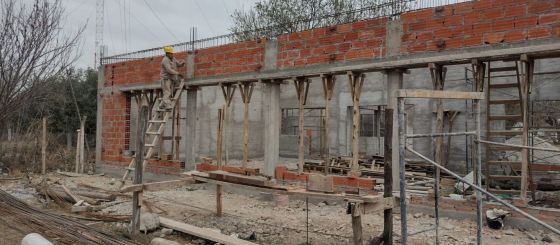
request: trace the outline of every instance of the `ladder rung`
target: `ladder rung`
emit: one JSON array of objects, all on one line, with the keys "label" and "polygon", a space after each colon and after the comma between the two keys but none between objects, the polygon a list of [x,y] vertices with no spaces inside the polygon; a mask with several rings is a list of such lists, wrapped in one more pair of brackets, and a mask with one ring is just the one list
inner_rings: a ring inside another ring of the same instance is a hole
[{"label": "ladder rung", "polygon": [[518,88],[519,86],[519,84],[517,83],[504,83],[500,84],[491,84],[490,83],[489,88],[501,89],[499,88]]},{"label": "ladder rung", "polygon": [[490,175],[489,174],[488,179],[501,180],[521,180],[521,176],[517,176],[509,175],[511,176],[505,175]]},{"label": "ladder rung", "polygon": [[518,99],[505,99],[503,100],[492,100],[488,101],[490,105],[491,104],[515,104],[520,103],[520,100]]},{"label": "ladder rung", "polygon": [[127,167],[126,170],[133,171],[135,171],[135,168]]},{"label": "ladder rung", "polygon": [[146,132],[146,134],[151,135],[158,135],[161,133],[157,132]]},{"label": "ladder rung", "polygon": [[166,123],[166,120],[150,120],[147,122],[152,123]]},{"label": "ladder rung", "polygon": [[148,143],[144,145],[147,147],[154,147],[157,145]]},{"label": "ladder rung", "polygon": [[487,161],[487,164],[495,164],[512,165],[519,165],[522,163],[519,161],[506,161],[490,160],[492,161]]},{"label": "ladder rung", "polygon": [[509,120],[522,119],[522,115],[517,114],[515,115],[493,115],[488,117],[489,120]]},{"label": "ladder rung", "polygon": [[496,130],[494,131],[487,131],[488,135],[492,135],[509,136],[522,135],[523,133],[523,131],[519,130]]},{"label": "ladder rung", "polygon": [[489,72],[497,72],[512,71],[516,71],[517,69],[517,67],[515,66],[511,66],[509,67],[503,67],[491,68],[490,67]]}]

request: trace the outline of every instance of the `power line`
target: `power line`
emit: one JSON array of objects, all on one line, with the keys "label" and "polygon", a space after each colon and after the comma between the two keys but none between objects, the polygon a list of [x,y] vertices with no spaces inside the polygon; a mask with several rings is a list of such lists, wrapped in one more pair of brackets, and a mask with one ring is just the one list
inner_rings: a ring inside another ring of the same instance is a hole
[{"label": "power line", "polygon": [[210,24],[207,17],[206,16],[204,12],[198,3],[197,0],[193,0],[198,9],[206,23],[208,27],[212,33],[212,35],[216,35],[214,30]]},{"label": "power line", "polygon": [[[162,42],[162,41],[158,35],[157,35],[147,26],[139,19],[133,14],[131,14],[131,17],[137,22],[156,39],[160,42]],[[122,7],[121,3],[118,1],[114,1],[121,7]],[[121,31],[122,33],[122,28]]]},{"label": "power line", "polygon": [[163,21],[157,14],[151,6],[146,0],[144,0],[144,2],[148,8],[149,8],[152,13],[164,27],[176,40],[177,41],[179,41],[179,39],[168,27]]}]

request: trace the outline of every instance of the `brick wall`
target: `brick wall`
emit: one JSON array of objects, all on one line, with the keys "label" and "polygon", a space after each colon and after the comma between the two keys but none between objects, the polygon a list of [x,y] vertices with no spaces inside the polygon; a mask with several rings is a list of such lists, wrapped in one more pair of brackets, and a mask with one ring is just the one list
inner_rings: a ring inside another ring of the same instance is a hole
[{"label": "brick wall", "polygon": [[402,15],[403,30],[401,54],[423,53],[433,51],[439,51],[502,43],[517,43],[529,40],[534,40],[550,38],[556,38],[560,36],[560,1],[550,0],[488,0],[484,1],[473,1],[407,13]]},{"label": "brick wall", "polygon": [[[560,0],[482,0],[437,7],[406,13],[401,16],[402,30],[400,55],[404,56],[412,54],[435,52],[457,49],[523,42],[529,40],[556,39],[560,38]],[[286,69],[311,65],[379,58],[386,56],[386,42],[388,18],[379,18],[330,27],[320,28],[278,36],[277,42],[277,69]],[[259,72],[264,65],[265,39],[260,39],[197,50],[195,54],[195,69],[193,74],[196,78],[252,72]],[[129,160],[122,157],[123,150],[127,149],[128,132],[127,114],[127,97],[116,89],[112,93],[103,95],[102,160],[114,164],[123,164]],[[120,86],[154,82],[158,80],[162,56],[105,65],[104,88],[115,88]],[[176,53],[177,59],[186,59],[187,53]],[[179,70],[186,73],[186,66]]]},{"label": "brick wall", "polygon": [[248,72],[255,72],[260,71],[263,66],[264,58],[265,39],[260,40],[247,41],[239,43],[230,44],[198,50],[197,51],[195,57],[195,66],[194,77],[202,77],[224,75]]}]

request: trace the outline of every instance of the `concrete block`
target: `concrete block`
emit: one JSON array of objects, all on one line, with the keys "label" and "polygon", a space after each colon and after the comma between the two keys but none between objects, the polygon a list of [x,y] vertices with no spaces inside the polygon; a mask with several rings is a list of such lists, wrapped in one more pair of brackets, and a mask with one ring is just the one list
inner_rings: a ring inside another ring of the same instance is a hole
[{"label": "concrete block", "polygon": [[307,189],[311,191],[328,192],[334,192],[334,184],[332,176],[326,176],[318,174],[310,174],[309,176],[308,185]]}]

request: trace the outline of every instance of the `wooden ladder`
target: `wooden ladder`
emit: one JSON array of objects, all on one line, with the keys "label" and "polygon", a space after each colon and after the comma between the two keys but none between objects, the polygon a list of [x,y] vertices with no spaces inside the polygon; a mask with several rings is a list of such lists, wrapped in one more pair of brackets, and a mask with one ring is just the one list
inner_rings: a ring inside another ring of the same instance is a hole
[{"label": "wooden ladder", "polygon": [[[162,98],[158,98],[157,101],[159,102],[154,104],[155,112],[152,116],[151,120],[148,121],[148,123],[145,135],[146,143],[143,147],[147,148],[142,165],[144,171],[148,163],[148,161],[153,155],[155,151],[154,147],[155,148],[160,140],[165,130],[166,125],[172,112],[172,110],[161,109],[160,106],[162,102]],[[185,86],[186,85],[185,80],[181,80],[180,84],[175,90],[175,95],[171,99],[171,107],[175,108],[180,100],[180,97]],[[121,182],[124,183],[127,178],[132,171],[135,171],[134,164],[135,166],[135,156],[133,156],[122,178]],[[136,149],[136,152],[140,152],[141,149]]]},{"label": "wooden ladder", "polygon": [[[487,108],[487,117],[486,122],[488,139],[494,141],[506,140],[523,134],[523,128],[515,129],[515,124],[523,121],[521,80],[519,69],[520,65],[518,61],[513,61],[514,64],[508,64],[508,66],[498,67],[493,68],[488,61],[488,71]],[[485,170],[486,180],[486,184],[488,191],[498,194],[520,194],[520,189],[498,189],[489,187],[495,181],[507,181],[517,182],[521,185],[522,176],[520,172],[522,163],[521,158],[516,161],[512,161],[505,159],[497,159],[497,156],[504,155],[512,152],[521,154],[520,148],[509,147],[490,145],[486,145],[486,166]],[[512,170],[507,174],[492,174],[492,166],[499,166]],[[504,122],[504,130],[499,130],[493,129],[493,123]],[[504,114],[494,114],[495,110],[495,106],[504,105]],[[501,94],[506,94],[506,98],[494,98],[494,96]],[[501,82],[493,81],[499,79],[503,80]]]}]

